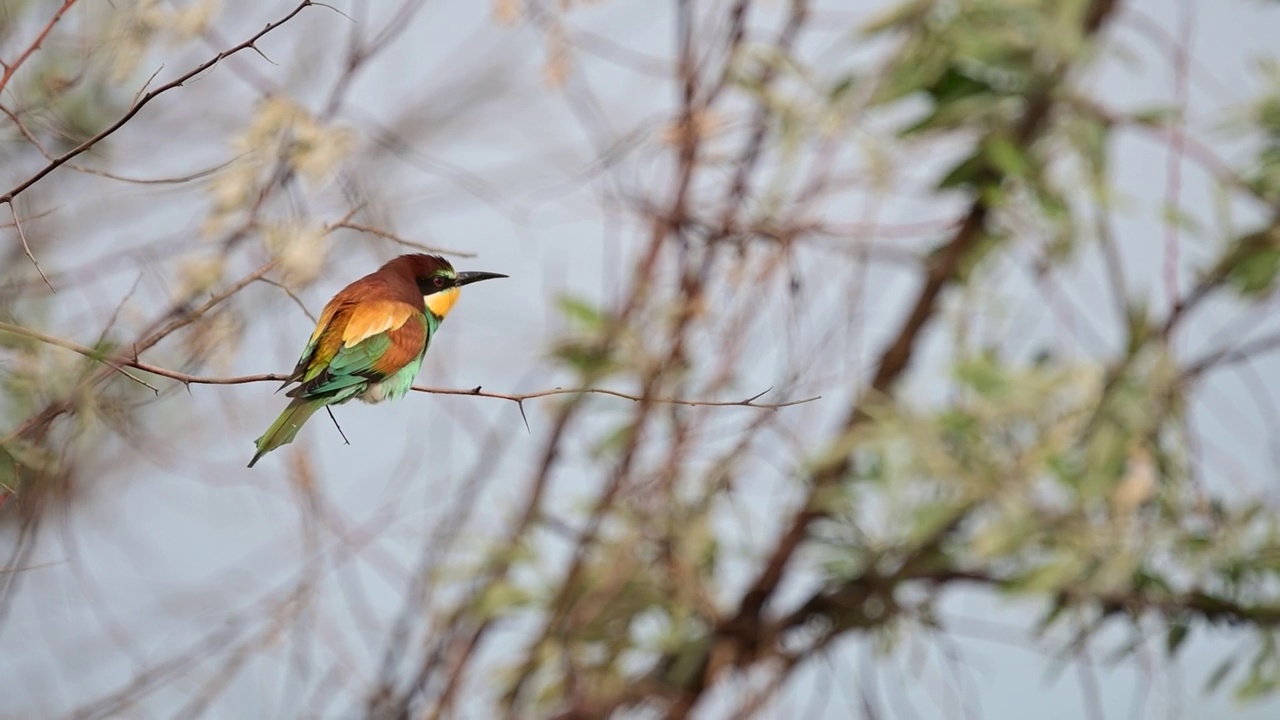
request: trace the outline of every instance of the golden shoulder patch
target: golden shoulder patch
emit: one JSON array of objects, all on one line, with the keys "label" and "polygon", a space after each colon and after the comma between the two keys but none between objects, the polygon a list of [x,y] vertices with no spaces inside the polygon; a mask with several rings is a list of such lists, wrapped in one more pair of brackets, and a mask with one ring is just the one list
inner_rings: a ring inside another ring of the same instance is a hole
[{"label": "golden shoulder patch", "polygon": [[351,347],[373,336],[401,327],[417,310],[404,302],[383,300],[363,301],[355,306],[343,331],[342,339],[344,347]]}]

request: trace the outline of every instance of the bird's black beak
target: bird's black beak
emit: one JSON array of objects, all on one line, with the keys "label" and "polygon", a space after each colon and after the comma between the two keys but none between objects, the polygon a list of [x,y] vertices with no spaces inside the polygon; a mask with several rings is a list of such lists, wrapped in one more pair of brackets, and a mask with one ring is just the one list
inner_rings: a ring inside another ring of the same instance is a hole
[{"label": "bird's black beak", "polygon": [[455,286],[459,287],[476,282],[485,280],[501,278],[507,278],[508,276],[503,274],[488,272],[460,272],[456,274]]}]

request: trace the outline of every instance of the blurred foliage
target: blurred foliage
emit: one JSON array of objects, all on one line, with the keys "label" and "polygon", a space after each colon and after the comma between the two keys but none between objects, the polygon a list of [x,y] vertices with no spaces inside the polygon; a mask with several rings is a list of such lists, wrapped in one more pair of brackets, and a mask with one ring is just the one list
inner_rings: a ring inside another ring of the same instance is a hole
[{"label": "blurred foliage", "polygon": [[1273,203],[1280,203],[1280,62],[1270,60],[1263,64],[1263,72],[1270,85],[1269,91],[1256,102],[1250,120],[1251,129],[1261,135],[1261,147],[1256,156],[1256,165],[1250,170],[1249,181],[1258,193]]},{"label": "blurred foliage", "polygon": [[[1068,656],[1108,619],[1126,618],[1133,633],[1111,656],[1119,660],[1141,650],[1151,617],[1163,623],[1168,654],[1177,654],[1202,623],[1257,624],[1256,650],[1244,649],[1213,676],[1210,690],[1232,677],[1238,698],[1256,698],[1275,691],[1280,674],[1273,628],[1280,620],[1273,590],[1280,578],[1280,527],[1267,499],[1215,497],[1195,475],[1186,412],[1193,381],[1167,347],[1167,333],[1151,327],[1142,298],[1130,297],[1128,341],[1115,361],[1011,358],[995,350],[974,355],[957,346],[948,401],[923,407],[907,399],[877,400],[864,408],[870,420],[813,457],[851,453],[849,477],[816,495],[825,518],[811,532],[829,598],[863,587],[884,602],[880,610],[848,610],[842,626],[895,632],[937,625],[944,594],[928,591],[952,578],[980,582],[1010,597],[1039,600],[1045,612],[1037,634],[1064,629],[1061,652]],[[1041,238],[1044,268],[1069,266],[1092,235],[1093,214],[1112,211],[1109,171],[1116,122],[1067,81],[1096,52],[1083,31],[1087,0],[912,0],[863,28],[852,43],[890,36],[897,47],[881,76],[804,62],[771,48],[740,53],[732,73],[738,91],[772,109],[767,142],[779,161],[769,167],[768,191],[747,201],[755,223],[777,223],[808,188],[796,171],[814,145],[862,128],[845,121],[851,114],[910,108],[893,129],[907,146],[958,137],[971,139],[972,151],[938,176],[938,193],[962,192],[991,211],[981,239],[960,263],[959,280],[977,287],[996,287],[1007,244]],[[625,697],[627,684],[658,679],[669,688],[685,688],[710,663],[711,631],[730,609],[717,591],[721,544],[709,527],[725,485],[719,473],[693,474],[690,497],[647,514],[642,503],[618,502],[607,516],[610,530],[587,546],[583,567],[544,610],[553,624],[531,648],[506,699],[515,707],[529,697],[541,713],[562,706],[566,699]],[[566,297],[560,306],[570,329],[555,355],[583,380],[611,377],[643,384],[652,368],[637,352],[619,352],[607,315],[584,300]],[[1223,256],[1202,268],[1197,293],[1228,285],[1249,300],[1271,297],[1280,261],[1274,226],[1223,242]],[[1273,179],[1275,99],[1259,103],[1247,135],[1266,141],[1250,185],[1274,203]],[[643,423],[634,419],[609,432],[605,462],[626,452]],[[732,147],[734,137],[704,108],[697,129],[713,147]],[[1045,128],[1028,135],[1021,127],[1032,103],[1053,102]],[[646,333],[642,344],[661,346],[679,321],[670,315]],[[1161,108],[1134,115],[1141,124],[1164,126],[1177,116]],[[1211,232],[1190,217],[1170,217],[1196,235]]]}]

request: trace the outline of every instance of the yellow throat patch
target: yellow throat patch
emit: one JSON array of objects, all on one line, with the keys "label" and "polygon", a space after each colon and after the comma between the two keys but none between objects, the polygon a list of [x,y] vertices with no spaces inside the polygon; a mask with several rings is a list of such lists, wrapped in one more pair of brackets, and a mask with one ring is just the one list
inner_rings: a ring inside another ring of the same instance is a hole
[{"label": "yellow throat patch", "polygon": [[456,302],[460,294],[460,288],[456,287],[429,295],[424,296],[424,304],[427,309],[437,317],[444,318],[450,311]]}]

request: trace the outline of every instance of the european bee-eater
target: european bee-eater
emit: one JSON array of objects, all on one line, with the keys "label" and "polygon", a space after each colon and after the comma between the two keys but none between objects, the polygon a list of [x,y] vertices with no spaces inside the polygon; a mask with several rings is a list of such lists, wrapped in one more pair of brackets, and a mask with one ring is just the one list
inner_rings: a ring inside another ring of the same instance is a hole
[{"label": "european bee-eater", "polygon": [[297,383],[286,395],[294,399],[256,443],[256,452],[249,464],[250,468],[266,453],[292,441],[303,424],[320,408],[357,398],[372,403],[399,398],[409,391],[432,338],[459,297],[461,287],[470,283],[508,276],[489,272],[458,272],[441,256],[414,254],[400,256],[341,290],[324,306],[319,321],[292,373],[281,388]]}]

